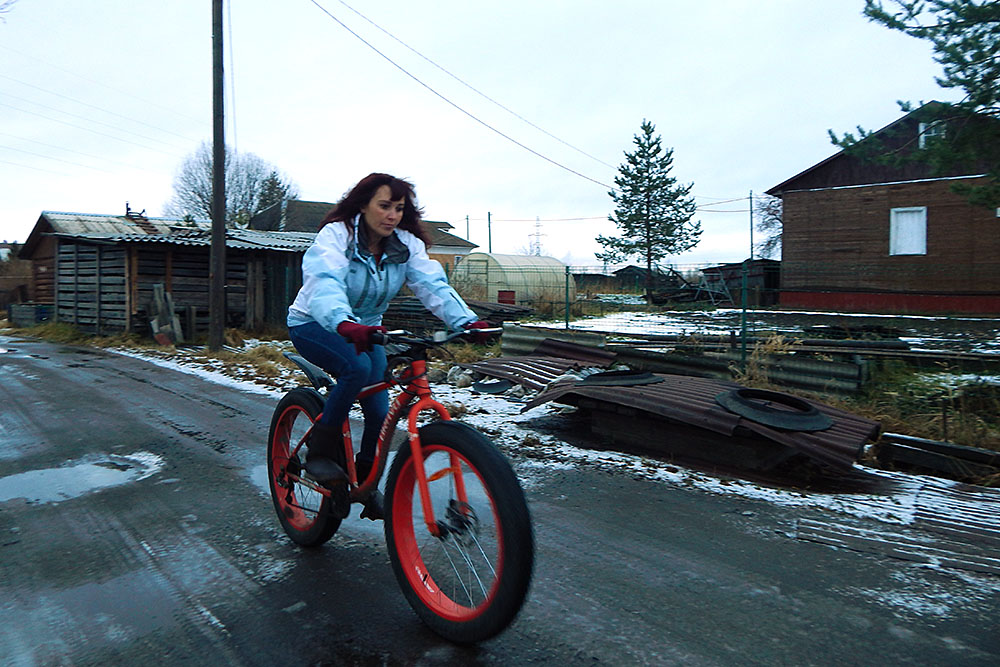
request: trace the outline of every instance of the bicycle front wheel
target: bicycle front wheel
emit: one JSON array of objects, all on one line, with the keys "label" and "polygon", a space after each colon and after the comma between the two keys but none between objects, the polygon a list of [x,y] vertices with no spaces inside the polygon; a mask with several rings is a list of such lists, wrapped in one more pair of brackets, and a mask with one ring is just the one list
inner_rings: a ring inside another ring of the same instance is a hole
[{"label": "bicycle front wheel", "polygon": [[304,474],[303,453],[292,453],[322,410],[325,403],[317,391],[306,387],[299,387],[292,390],[281,399],[273,415],[270,427],[267,450],[267,462],[269,486],[274,506],[285,533],[297,544],[309,547],[321,545],[330,539],[340,526],[341,520],[332,512],[332,500],[318,491],[315,483],[300,479]]},{"label": "bicycle front wheel", "polygon": [[440,535],[432,536],[425,522],[414,460],[409,442],[402,445],[395,458],[387,482],[386,540],[394,573],[410,605],[431,629],[453,642],[468,643],[485,640],[504,630],[518,613],[528,592],[533,565],[533,532],[524,493],[509,463],[487,438],[469,426],[455,422],[437,422],[422,427],[419,433],[433,512]]}]

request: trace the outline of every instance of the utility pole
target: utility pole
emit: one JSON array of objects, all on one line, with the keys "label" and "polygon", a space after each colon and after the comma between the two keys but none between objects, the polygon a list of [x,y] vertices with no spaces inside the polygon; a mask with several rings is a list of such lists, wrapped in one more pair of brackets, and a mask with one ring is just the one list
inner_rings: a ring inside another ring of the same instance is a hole
[{"label": "utility pole", "polygon": [[223,54],[223,0],[213,0],[213,118],[212,223],[209,280],[209,349],[215,351],[223,346],[226,309],[225,280],[225,220],[226,216],[225,191],[224,85]]},{"label": "utility pole", "polygon": [[753,196],[751,190],[749,194],[750,226],[750,254],[749,258],[743,262],[742,272],[741,289],[742,312],[741,313],[741,365],[745,370],[747,355],[747,316],[748,294],[748,273],[753,257]]},{"label": "utility pole", "polygon": [[491,225],[491,214],[492,213],[488,212],[488,219],[487,217],[488,225],[488,252],[492,254],[492,248]]}]

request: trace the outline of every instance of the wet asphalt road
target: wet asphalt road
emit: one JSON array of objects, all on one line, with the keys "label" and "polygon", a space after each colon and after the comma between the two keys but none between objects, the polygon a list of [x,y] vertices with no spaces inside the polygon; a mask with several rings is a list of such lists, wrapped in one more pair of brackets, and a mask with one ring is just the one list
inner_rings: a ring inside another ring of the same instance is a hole
[{"label": "wet asphalt road", "polygon": [[535,470],[527,487],[538,542],[534,583],[522,613],[504,635],[476,647],[455,647],[427,631],[408,607],[391,573],[380,525],[351,517],[325,548],[303,551],[285,539],[273,515],[263,471],[264,442],[274,401],[115,354],[0,336],[0,665],[212,665],[595,664],[774,665],[911,664],[1000,665],[1000,586],[983,586],[983,578],[793,539],[797,519],[829,520],[824,510],[802,510],[638,479],[593,467]]}]

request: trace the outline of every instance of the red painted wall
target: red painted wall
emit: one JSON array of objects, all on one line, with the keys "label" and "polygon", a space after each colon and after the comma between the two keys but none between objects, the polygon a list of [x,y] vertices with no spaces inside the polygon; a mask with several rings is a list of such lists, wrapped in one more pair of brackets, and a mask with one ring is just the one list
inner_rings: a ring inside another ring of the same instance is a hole
[{"label": "red painted wall", "polygon": [[782,307],[842,312],[892,313],[896,314],[909,313],[915,314],[944,313],[991,315],[1000,315],[1000,295],[966,295],[904,294],[852,292],[825,292],[781,291],[780,303]]}]

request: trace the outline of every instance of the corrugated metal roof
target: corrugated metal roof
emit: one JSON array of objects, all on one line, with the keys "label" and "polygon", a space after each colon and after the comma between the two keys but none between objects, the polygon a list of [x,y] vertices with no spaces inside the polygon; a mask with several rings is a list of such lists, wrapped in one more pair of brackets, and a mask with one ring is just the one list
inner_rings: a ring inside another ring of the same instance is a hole
[{"label": "corrugated metal roof", "polygon": [[811,432],[781,430],[764,425],[730,412],[716,402],[715,397],[722,392],[741,387],[734,383],[716,379],[664,374],[653,374],[663,382],[633,386],[587,386],[576,380],[562,380],[541,392],[525,406],[526,410],[550,401],[573,402],[574,397],[586,397],[603,403],[621,405],[679,422],[706,429],[724,436],[733,436],[739,428],[794,449],[812,459],[836,469],[851,469],[863,446],[877,436],[880,430],[879,423],[815,401],[804,400],[832,419],[833,425],[827,430]]},{"label": "corrugated metal roof", "polygon": [[470,364],[460,364],[460,366],[488,376],[507,379],[536,391],[542,390],[560,376],[571,370],[591,367],[593,364],[579,360],[546,356],[524,356],[520,357],[511,357],[493,358]]},{"label": "corrugated metal roof", "polygon": [[530,355],[489,359],[462,366],[487,376],[507,379],[541,392],[525,405],[527,410],[547,402],[578,404],[581,399],[589,399],[601,404],[626,408],[620,411],[609,410],[609,419],[621,419],[621,429],[629,429],[629,409],[678,423],[701,428],[725,438],[749,434],[782,445],[834,469],[845,470],[852,468],[864,445],[878,436],[881,427],[879,423],[812,400],[802,399],[833,420],[831,428],[813,432],[783,430],[761,424],[727,410],[716,401],[716,396],[741,386],[728,380],[668,374],[651,374],[658,381],[648,384],[605,386],[588,384],[577,379],[557,379],[568,371],[581,368],[607,368],[615,361],[614,353],[573,343],[546,339]]},{"label": "corrugated metal roof", "polygon": [[211,229],[211,223],[205,220],[190,222],[174,218],[146,217],[133,217],[106,215],[43,211],[41,215],[51,224],[53,233],[76,235],[109,236],[127,234],[170,234],[178,231]]},{"label": "corrugated metal roof", "polygon": [[[226,248],[249,250],[272,250],[292,252],[303,252],[311,246],[316,234],[304,232],[268,232],[240,229],[228,229],[226,233]],[[96,233],[56,233],[52,235],[62,238],[72,238],[111,243],[123,243],[162,244],[192,246],[211,246],[211,230],[183,230],[158,234],[150,233],[135,233],[134,227],[130,233],[109,234],[100,232]]]}]

